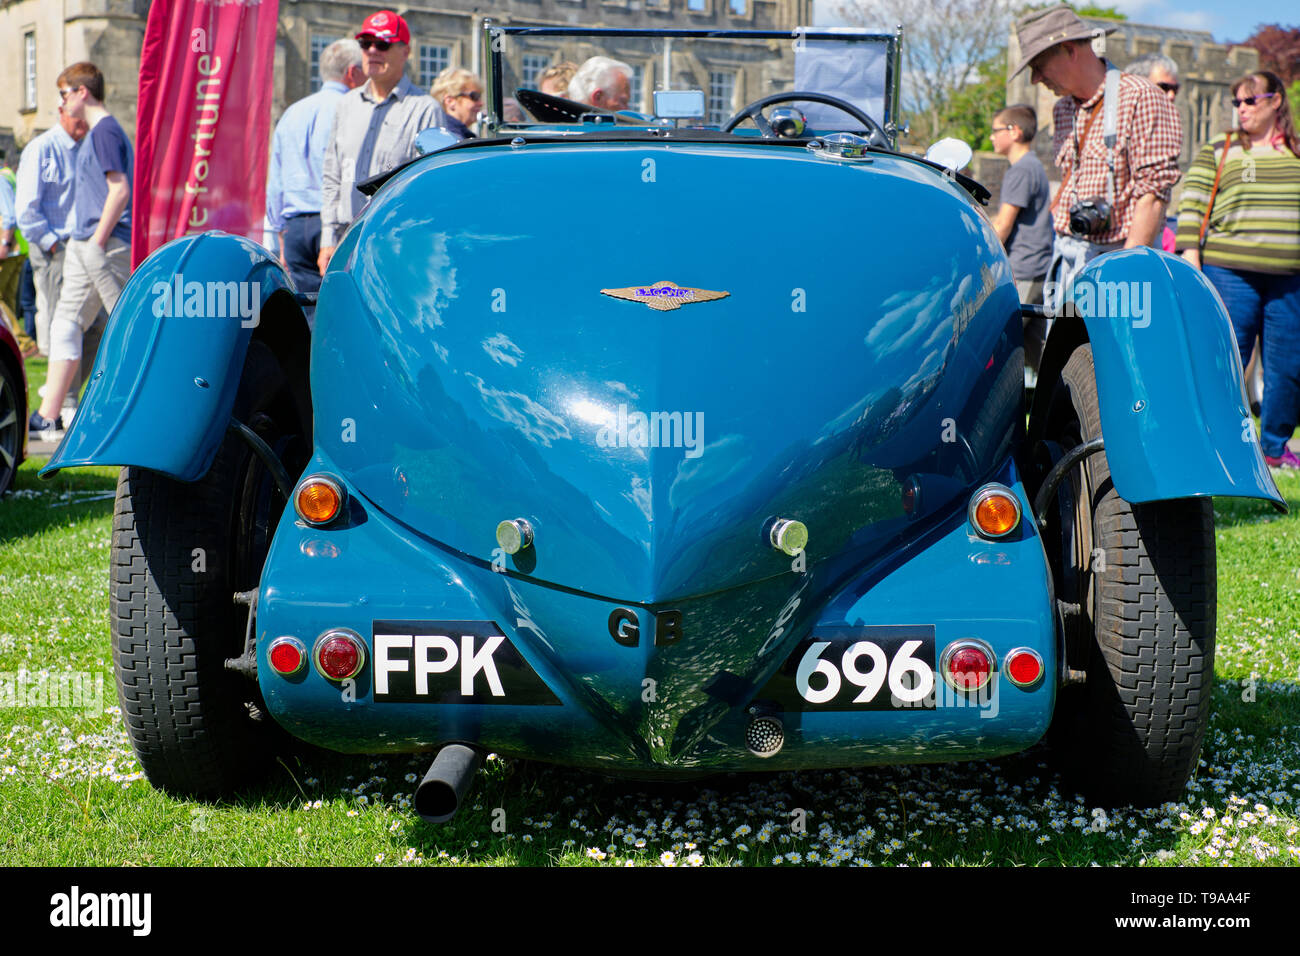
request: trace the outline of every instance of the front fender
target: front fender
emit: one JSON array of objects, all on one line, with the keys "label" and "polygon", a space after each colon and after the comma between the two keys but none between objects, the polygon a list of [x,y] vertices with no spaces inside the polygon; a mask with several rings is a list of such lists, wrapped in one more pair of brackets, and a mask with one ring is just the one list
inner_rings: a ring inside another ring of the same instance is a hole
[{"label": "front fender", "polygon": [[187,482],[199,479],[209,469],[227,429],[249,343],[272,296],[293,296],[293,288],[283,268],[266,249],[244,238],[217,231],[175,239],[155,251],[130,277],[111,316],[91,375],[73,424],[40,476],[47,479],[65,467],[92,465],[132,465],[148,468]]},{"label": "front fender", "polygon": [[1117,493],[1132,503],[1206,495],[1261,498],[1287,508],[1266,466],[1244,397],[1243,373],[1227,312],[1214,289],[1201,272],[1182,259],[1144,247],[1112,253],[1094,260],[1075,281],[1070,296],[1083,319],[1092,347],[1106,455]]}]

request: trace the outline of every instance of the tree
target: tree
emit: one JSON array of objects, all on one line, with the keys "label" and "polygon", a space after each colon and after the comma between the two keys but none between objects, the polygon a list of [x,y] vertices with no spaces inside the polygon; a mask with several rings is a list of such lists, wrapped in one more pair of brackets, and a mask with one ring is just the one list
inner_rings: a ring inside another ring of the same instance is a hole
[{"label": "tree", "polygon": [[[833,14],[848,24],[877,28],[903,24],[902,75],[903,110],[911,126],[910,142],[926,145],[945,135],[954,135],[961,122],[977,120],[973,114],[954,118],[954,109],[970,110],[974,107],[960,95],[968,86],[987,84],[987,64],[1004,51],[1012,20],[1012,0],[846,0],[833,8]],[[998,86],[1005,87],[1005,65]]]},{"label": "tree", "polygon": [[1283,27],[1276,24],[1258,26],[1254,33],[1239,45],[1255,48],[1260,54],[1260,68],[1276,73],[1282,80],[1285,85],[1290,86],[1295,80],[1300,79],[1300,27]]},{"label": "tree", "polygon": [[993,115],[1006,104],[1006,86],[1007,56],[1005,50],[979,63],[977,80],[955,92],[949,103],[945,125],[941,132],[942,136],[953,136],[967,143],[975,150],[992,150],[991,132]]},{"label": "tree", "polygon": [[1113,7],[1108,7],[1090,3],[1081,5],[1068,4],[1080,17],[1096,17],[1123,21],[1128,19],[1126,14]]}]

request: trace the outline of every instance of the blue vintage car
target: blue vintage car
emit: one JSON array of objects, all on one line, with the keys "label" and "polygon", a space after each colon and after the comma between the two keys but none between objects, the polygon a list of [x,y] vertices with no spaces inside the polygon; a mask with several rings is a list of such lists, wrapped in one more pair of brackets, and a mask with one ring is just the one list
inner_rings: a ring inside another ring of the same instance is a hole
[{"label": "blue vintage car", "polygon": [[[606,31],[495,26],[484,25],[485,135],[460,142],[428,130],[420,157],[367,185],[370,202],[339,245],[316,301],[297,293],[273,255],[246,239],[212,232],[169,242],[136,270],[115,309],[77,419],[43,474],[78,465],[121,464],[111,557],[112,651],[127,730],[152,783],[180,794],[221,794],[265,766],[275,728],[335,752],[431,754],[415,807],[430,821],[451,817],[486,750],[642,778],[986,758],[1024,750],[1049,734],[1070,780],[1100,800],[1148,805],[1179,797],[1196,763],[1210,708],[1216,610],[1213,495],[1262,498],[1284,507],[1255,440],[1229,324],[1212,287],[1187,263],[1147,248],[1111,254],[1089,266],[1048,339],[1030,409],[1024,387],[1022,311],[1003,249],[985,216],[986,190],[943,163],[896,151],[900,36],[845,32]],[[517,65],[528,52],[580,60],[597,53],[638,62],[629,110],[615,114],[534,90]]]}]

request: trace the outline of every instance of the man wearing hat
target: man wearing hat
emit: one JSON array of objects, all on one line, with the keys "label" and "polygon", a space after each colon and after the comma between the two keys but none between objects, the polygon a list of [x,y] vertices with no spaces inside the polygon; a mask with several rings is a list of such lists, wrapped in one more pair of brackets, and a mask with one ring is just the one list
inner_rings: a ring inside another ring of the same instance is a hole
[{"label": "man wearing hat", "polygon": [[1158,88],[1136,76],[1124,74],[1093,51],[1092,39],[1115,29],[1089,26],[1064,4],[1023,16],[1015,26],[1022,56],[1013,76],[1029,67],[1033,83],[1042,83],[1060,97],[1053,109],[1053,151],[1063,179],[1053,202],[1054,251],[1045,289],[1045,301],[1050,311],[1058,311],[1066,289],[1088,261],[1105,252],[1151,244],[1160,237],[1171,188],[1180,175],[1177,163],[1183,136],[1177,110]]},{"label": "man wearing hat", "polygon": [[344,232],[364,205],[366,197],[357,190],[355,184],[394,167],[415,156],[415,137],[421,130],[439,125],[440,110],[434,98],[419,91],[403,72],[410,52],[410,31],[403,17],[385,9],[367,17],[355,37],[362,50],[367,82],[343,95],[339,100],[322,170],[322,200],[319,269],[322,276]]}]

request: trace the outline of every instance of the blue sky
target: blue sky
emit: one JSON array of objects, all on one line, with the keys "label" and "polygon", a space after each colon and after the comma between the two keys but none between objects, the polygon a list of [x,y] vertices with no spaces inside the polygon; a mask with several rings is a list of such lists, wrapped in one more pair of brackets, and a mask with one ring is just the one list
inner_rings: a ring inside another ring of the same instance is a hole
[{"label": "blue sky", "polygon": [[1279,23],[1285,26],[1300,26],[1300,6],[1294,0],[1174,0],[1113,0],[1109,5],[1120,9],[1134,22],[1209,30],[1219,42],[1244,40],[1260,24]]},{"label": "blue sky", "polygon": [[[1108,0],[1098,0],[1101,4],[1119,8],[1132,22],[1210,31],[1217,42],[1245,40],[1258,25],[1273,23],[1294,27],[1300,26],[1300,4],[1295,0]],[[834,21],[832,10],[846,0],[815,0],[816,12],[814,22],[828,24]]]}]

